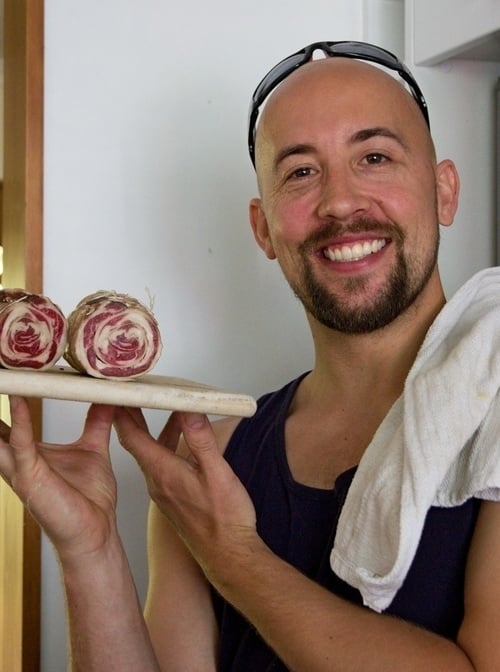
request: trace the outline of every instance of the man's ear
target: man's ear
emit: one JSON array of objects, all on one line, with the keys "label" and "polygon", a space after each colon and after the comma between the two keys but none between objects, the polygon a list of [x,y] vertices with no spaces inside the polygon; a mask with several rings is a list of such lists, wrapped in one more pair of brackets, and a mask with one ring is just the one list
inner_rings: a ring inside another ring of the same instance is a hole
[{"label": "man's ear", "polygon": [[270,236],[267,220],[262,207],[262,203],[260,198],[254,198],[250,201],[249,208],[249,216],[252,229],[256,242],[270,260],[276,259],[276,256]]},{"label": "man's ear", "polygon": [[458,205],[458,199],[460,187],[460,182],[457,170],[454,163],[451,160],[447,159],[442,161],[437,165],[436,174],[437,196],[437,203],[439,223],[444,226],[450,226],[453,222]]}]

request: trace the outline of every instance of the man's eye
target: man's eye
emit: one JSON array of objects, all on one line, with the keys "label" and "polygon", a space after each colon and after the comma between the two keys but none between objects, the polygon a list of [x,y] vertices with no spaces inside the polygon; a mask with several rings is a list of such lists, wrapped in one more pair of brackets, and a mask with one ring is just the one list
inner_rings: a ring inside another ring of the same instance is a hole
[{"label": "man's eye", "polygon": [[308,167],[300,167],[296,169],[295,169],[290,173],[289,178],[294,179],[298,179],[310,176],[312,172],[312,169]]},{"label": "man's eye", "polygon": [[383,163],[387,161],[387,157],[384,155],[380,153],[370,153],[372,154],[368,154],[365,158],[366,162],[371,165],[375,165]]}]

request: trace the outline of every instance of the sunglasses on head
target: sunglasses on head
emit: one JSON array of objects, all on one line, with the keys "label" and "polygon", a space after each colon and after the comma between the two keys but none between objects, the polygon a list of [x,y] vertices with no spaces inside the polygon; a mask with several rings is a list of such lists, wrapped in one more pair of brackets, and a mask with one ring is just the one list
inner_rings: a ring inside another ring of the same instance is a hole
[{"label": "sunglasses on head", "polygon": [[380,47],[363,42],[349,41],[324,41],[313,43],[285,58],[272,68],[264,77],[255,89],[250,105],[248,127],[248,145],[250,157],[253,165],[255,166],[255,147],[256,125],[260,107],[274,88],[295,70],[313,59],[314,51],[321,50],[327,57],[343,57],[373,62],[392,70],[396,71],[409,87],[411,94],[419,106],[428,127],[430,126],[427,104],[421,91],[410,71],[394,54]]}]

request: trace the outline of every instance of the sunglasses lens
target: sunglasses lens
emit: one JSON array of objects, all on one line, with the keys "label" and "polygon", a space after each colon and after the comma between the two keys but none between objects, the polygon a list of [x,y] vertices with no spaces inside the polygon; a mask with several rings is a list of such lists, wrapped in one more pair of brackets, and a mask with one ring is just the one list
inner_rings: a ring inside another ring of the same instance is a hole
[{"label": "sunglasses lens", "polygon": [[368,58],[386,65],[401,65],[398,60],[392,53],[373,45],[355,42],[342,42],[338,43],[325,43],[325,52],[334,55],[339,55],[344,54],[352,58]]}]

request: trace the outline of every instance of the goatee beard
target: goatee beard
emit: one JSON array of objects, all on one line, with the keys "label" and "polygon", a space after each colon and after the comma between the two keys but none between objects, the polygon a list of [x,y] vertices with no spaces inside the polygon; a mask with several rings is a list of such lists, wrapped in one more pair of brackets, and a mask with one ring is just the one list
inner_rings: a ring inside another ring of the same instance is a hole
[{"label": "goatee beard", "polygon": [[[436,265],[439,245],[439,233],[437,227],[436,242],[433,252],[426,259],[414,263],[413,268],[406,259],[403,252],[404,232],[396,225],[364,220],[359,220],[348,228],[349,232],[366,232],[373,231],[381,236],[386,235],[396,247],[397,253],[395,266],[385,285],[369,305],[352,306],[348,299],[341,299],[320,283],[314,274],[312,265],[306,251],[320,248],[320,241],[331,239],[339,235],[338,226],[330,225],[327,231],[318,232],[302,244],[300,249],[302,261],[301,287],[291,284],[291,288],[306,310],[319,322],[328,328],[349,334],[360,334],[369,333],[387,326],[406,310],[415,300],[425,287]],[[370,281],[369,277],[361,275],[343,280],[343,293],[354,295],[363,292]]]}]

